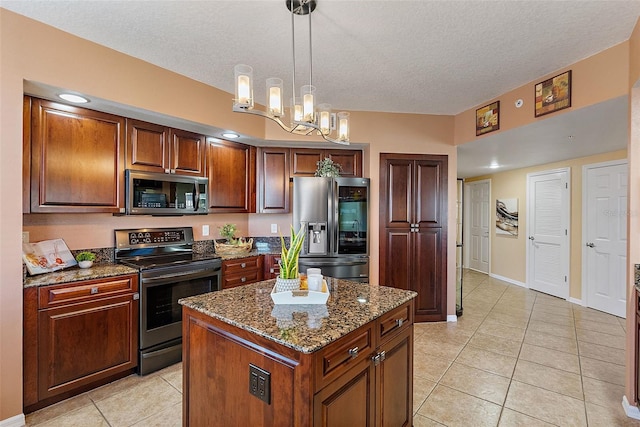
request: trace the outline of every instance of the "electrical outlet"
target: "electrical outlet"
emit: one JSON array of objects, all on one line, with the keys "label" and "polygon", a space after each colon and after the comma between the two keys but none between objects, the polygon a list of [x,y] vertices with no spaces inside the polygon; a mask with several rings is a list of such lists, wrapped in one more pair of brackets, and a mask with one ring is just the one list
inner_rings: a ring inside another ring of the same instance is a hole
[{"label": "electrical outlet", "polygon": [[205,236],[209,236],[210,232],[209,225],[202,225],[202,235]]},{"label": "electrical outlet", "polygon": [[29,232],[22,232],[22,242],[25,243],[29,243],[30,235],[29,237]]},{"label": "electrical outlet", "polygon": [[250,363],[249,368],[249,393],[255,396],[266,403],[270,405],[270,373]]},{"label": "electrical outlet", "polygon": [[272,234],[276,234],[278,232],[278,228],[277,224],[271,224],[271,232]]}]

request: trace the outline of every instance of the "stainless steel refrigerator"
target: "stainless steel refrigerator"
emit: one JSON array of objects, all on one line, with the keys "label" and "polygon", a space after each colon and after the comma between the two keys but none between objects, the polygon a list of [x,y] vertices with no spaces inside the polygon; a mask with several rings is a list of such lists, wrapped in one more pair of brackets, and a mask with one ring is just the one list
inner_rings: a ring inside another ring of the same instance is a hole
[{"label": "stainless steel refrigerator", "polygon": [[303,274],[309,266],[321,268],[323,275],[345,279],[367,282],[369,278],[369,236],[368,232],[369,206],[369,178],[341,178],[295,177],[293,181],[293,226],[296,231],[303,227],[306,236],[299,260],[299,269]]}]

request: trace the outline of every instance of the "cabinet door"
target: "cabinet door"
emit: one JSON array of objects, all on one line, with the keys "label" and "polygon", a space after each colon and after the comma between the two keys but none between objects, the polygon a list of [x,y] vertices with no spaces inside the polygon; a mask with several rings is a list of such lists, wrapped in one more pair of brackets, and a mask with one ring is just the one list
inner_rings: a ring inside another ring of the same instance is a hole
[{"label": "cabinet door", "polygon": [[345,426],[373,426],[375,415],[375,369],[370,359],[366,357],[359,363],[320,391],[314,396],[313,419],[313,426],[318,427]]},{"label": "cabinet door", "polygon": [[315,172],[317,169],[317,164],[323,157],[323,150],[315,149],[291,149],[291,176],[295,177],[314,176]]},{"label": "cabinet door", "polygon": [[183,175],[200,176],[205,177],[205,153],[206,141],[204,136],[196,133],[175,129],[171,129],[170,165],[171,173]]},{"label": "cabinet door", "polygon": [[416,161],[415,166],[414,188],[413,193],[415,214],[414,221],[421,227],[441,227],[446,226],[447,216],[447,162],[439,159],[434,160],[426,160]]},{"label": "cabinet door", "polygon": [[362,151],[356,150],[325,150],[324,157],[330,158],[333,162],[341,165],[341,170],[340,177],[363,177],[362,164]]},{"label": "cabinet door", "polygon": [[259,186],[258,194],[259,198],[259,205],[258,209],[260,213],[289,213],[290,191],[289,168],[289,149],[285,148],[262,148],[258,150],[259,162],[259,176],[258,180]]},{"label": "cabinet door", "polygon": [[385,161],[381,158],[380,183],[381,181],[380,200],[380,210],[385,213],[381,216],[380,227],[389,228],[409,228],[413,222],[413,188],[414,162],[410,159],[397,159],[393,158]]},{"label": "cabinet door", "polygon": [[266,254],[264,257],[264,269],[263,280],[265,280],[277,278],[280,272],[280,261],[281,257],[280,255]]},{"label": "cabinet door", "polygon": [[410,283],[410,289],[415,291],[419,294],[415,299],[415,313],[417,322],[446,320],[446,231],[441,228],[425,228],[413,233],[414,244]]},{"label": "cabinet door", "polygon": [[401,289],[408,290],[413,289],[412,265],[413,259],[413,233],[408,228],[404,229],[394,229],[390,228],[383,231],[380,248],[380,253],[394,254],[393,256],[383,257],[380,266],[380,285],[389,286]]},{"label": "cabinet door", "polygon": [[166,127],[133,119],[127,119],[127,156],[126,165],[127,169],[164,173],[169,173],[169,162],[168,164],[170,130]]},{"label": "cabinet door", "polygon": [[47,101],[34,99],[32,107],[31,184],[31,212],[100,212],[119,213],[124,206],[124,162],[125,118],[113,115]]},{"label": "cabinet door", "polygon": [[413,402],[413,336],[412,327],[393,340],[381,346],[378,350],[378,354],[384,353],[384,360],[378,365],[376,376],[378,386],[376,388],[376,425],[385,427],[398,426],[412,426]]},{"label": "cabinet door", "polygon": [[256,184],[255,180],[256,148],[247,145],[225,141],[208,144],[208,168],[210,213],[250,213],[255,212],[256,203],[255,196]]},{"label": "cabinet door", "polygon": [[137,364],[138,318],[138,301],[133,299],[133,294],[101,299],[85,303],[67,305],[39,311],[38,354],[39,377],[38,384],[40,400],[73,390],[122,371],[135,368]]}]

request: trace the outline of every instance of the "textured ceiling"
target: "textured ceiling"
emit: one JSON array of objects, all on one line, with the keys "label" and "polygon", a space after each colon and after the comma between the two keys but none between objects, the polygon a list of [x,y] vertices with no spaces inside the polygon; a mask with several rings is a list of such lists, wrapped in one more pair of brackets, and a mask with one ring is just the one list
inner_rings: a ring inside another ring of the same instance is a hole
[{"label": "textured ceiling", "polygon": [[[313,80],[320,102],[329,102],[337,109],[437,114],[457,114],[508,91],[628,39],[640,13],[640,1],[427,1],[320,0],[312,16],[313,42]],[[185,1],[1,1],[0,6],[226,91],[233,92],[233,66],[242,62],[254,66],[255,100],[264,103],[264,79],[275,76],[283,77],[287,99],[291,92],[291,19],[284,0]],[[299,41],[297,87],[308,82],[308,21],[306,17],[296,17],[296,36]]]},{"label": "textured ceiling", "polygon": [[[587,0],[417,1],[389,0],[318,0],[318,7],[312,15],[313,45],[313,80],[320,102],[331,103],[335,109],[455,115],[628,39],[640,15],[640,0],[612,1]],[[291,17],[284,0],[188,1],[154,0],[104,1],[0,1],[2,7],[229,92],[233,92],[233,65],[241,63],[253,65],[256,102],[264,103],[264,79],[275,76],[283,78],[285,85],[285,99],[291,95]],[[507,170],[625,148],[627,139],[626,97],[596,107],[568,112],[515,130],[489,135],[458,148],[458,176],[469,177],[491,172],[485,167],[495,160]],[[296,89],[309,81],[307,17],[296,17],[297,62]],[[572,135],[571,144],[560,144]]]}]

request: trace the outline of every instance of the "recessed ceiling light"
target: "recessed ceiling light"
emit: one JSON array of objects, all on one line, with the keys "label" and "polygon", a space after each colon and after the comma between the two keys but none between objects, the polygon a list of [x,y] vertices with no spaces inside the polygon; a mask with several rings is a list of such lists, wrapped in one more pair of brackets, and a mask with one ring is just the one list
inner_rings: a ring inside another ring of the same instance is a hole
[{"label": "recessed ceiling light", "polygon": [[496,169],[500,167],[500,165],[494,162],[495,163],[490,164],[489,167],[491,169]]},{"label": "recessed ceiling light", "polygon": [[228,138],[234,139],[239,137],[239,135],[235,133],[233,133],[227,132],[222,134],[223,137]]},{"label": "recessed ceiling light", "polygon": [[67,101],[75,103],[88,103],[89,101],[88,99],[78,95],[74,94],[67,93],[64,93],[57,95],[61,98]]}]

